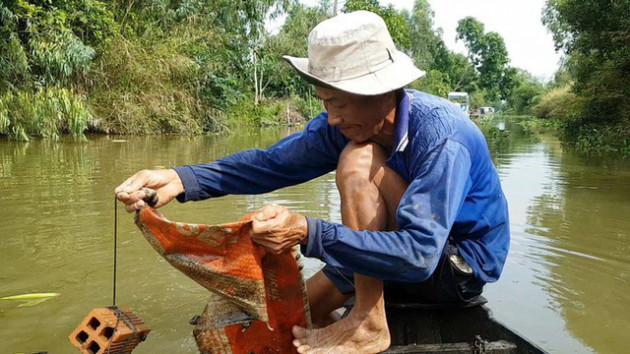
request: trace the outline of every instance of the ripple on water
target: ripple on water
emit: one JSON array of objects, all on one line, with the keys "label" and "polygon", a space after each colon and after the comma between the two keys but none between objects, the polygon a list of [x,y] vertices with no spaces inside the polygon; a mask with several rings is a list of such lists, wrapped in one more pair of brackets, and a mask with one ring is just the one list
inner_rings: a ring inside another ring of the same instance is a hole
[{"label": "ripple on water", "polygon": [[[624,334],[630,330],[630,220],[630,164],[598,158],[585,158],[562,150],[557,142],[542,136],[540,143],[519,138],[517,128],[511,127],[508,145],[489,145],[510,207],[512,246],[500,281],[485,288],[490,307],[498,318],[552,352],[623,352],[628,345]],[[61,292],[60,297],[29,309],[0,308],[0,316],[5,324],[3,348],[9,352],[46,349],[51,352],[67,352],[67,339],[58,333],[69,333],[90,309],[111,304],[112,274],[113,188],[140,167],[171,166],[208,161],[253,145],[267,147],[285,133],[258,133],[189,138],[129,137],[127,143],[112,143],[110,138],[95,137],[87,144],[68,143],[50,144],[34,141],[26,145],[0,141],[0,200],[3,206],[0,216],[0,276],[2,291],[29,292]],[[138,232],[130,215],[119,211],[119,244],[118,303],[133,307],[153,328],[149,341],[138,348],[139,352],[196,352],[187,320],[201,312],[208,292],[172,267],[157,254]],[[169,205],[162,210],[169,219],[187,222],[220,223],[235,221],[244,214],[270,203],[282,204],[312,217],[340,223],[340,202],[333,173],[313,181],[260,196],[230,196],[206,202]],[[303,258],[307,275],[313,274],[322,264],[317,261]],[[38,326],[41,318],[51,318],[49,325],[41,331],[24,330]]]}]

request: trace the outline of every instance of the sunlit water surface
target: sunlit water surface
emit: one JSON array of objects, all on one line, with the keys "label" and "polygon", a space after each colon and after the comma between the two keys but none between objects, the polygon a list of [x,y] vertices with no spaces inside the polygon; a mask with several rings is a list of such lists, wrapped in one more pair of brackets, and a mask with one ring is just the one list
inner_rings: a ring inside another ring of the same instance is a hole
[{"label": "sunlit water surface", "polygon": [[[482,124],[510,206],[512,241],[510,254],[501,279],[487,286],[485,293],[495,317],[549,351],[558,353],[577,352],[621,353],[627,350],[630,325],[630,161],[596,156],[586,157],[562,148],[554,138],[527,136],[517,124],[506,122],[488,122]],[[60,296],[34,306],[20,306],[20,302],[0,300],[0,353],[47,351],[51,353],[74,352],[67,338],[92,308],[109,306],[112,302],[114,203],[112,189],[139,168],[158,168],[209,161],[249,147],[265,148],[290,133],[288,129],[267,129],[204,137],[90,137],[87,143],[65,140],[59,143],[36,141],[25,143],[0,141],[0,297],[25,293],[58,292]],[[117,305],[130,307],[151,326],[152,332],[135,353],[195,353],[196,349],[188,320],[203,310],[208,292],[173,268],[152,249],[133,224],[131,215],[119,210],[118,279]],[[309,216],[340,223],[339,200],[332,173],[311,182],[259,196],[230,196],[207,201],[182,204],[174,202],[161,210],[169,219],[203,223],[222,223],[236,220],[243,214],[269,203],[282,204]],[[307,275],[313,274],[320,266],[318,261],[306,260]]]}]

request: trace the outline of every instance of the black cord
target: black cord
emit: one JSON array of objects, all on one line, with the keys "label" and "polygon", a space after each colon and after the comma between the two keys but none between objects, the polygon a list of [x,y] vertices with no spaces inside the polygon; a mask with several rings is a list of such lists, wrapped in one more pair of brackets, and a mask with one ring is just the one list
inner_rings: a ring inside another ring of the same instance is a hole
[{"label": "black cord", "polygon": [[114,202],[114,247],[113,270],[113,305],[111,306],[115,307],[116,305],[116,285],[117,263],[117,205],[118,205],[116,196],[115,195]]},{"label": "black cord", "polygon": [[[113,298],[112,300],[113,304],[111,308],[117,316],[117,320],[114,329],[114,333],[112,333],[108,341],[107,354],[111,354],[111,344],[112,344],[115,332],[118,331],[118,327],[120,318],[116,304],[116,286],[117,264],[117,209],[118,201],[115,195],[114,202],[114,242],[113,273]],[[127,343],[125,343],[126,348]]]}]

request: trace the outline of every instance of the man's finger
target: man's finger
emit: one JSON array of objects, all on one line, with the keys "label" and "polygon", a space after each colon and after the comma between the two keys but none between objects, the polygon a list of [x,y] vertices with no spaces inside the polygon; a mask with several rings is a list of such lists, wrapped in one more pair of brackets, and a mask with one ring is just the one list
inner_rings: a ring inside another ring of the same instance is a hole
[{"label": "man's finger", "polygon": [[252,238],[252,241],[257,244],[265,248],[266,248],[270,247],[270,243],[267,241],[263,239],[258,239]]},{"label": "man's finger", "polygon": [[256,220],[261,221],[266,221],[270,219],[274,218],[278,215],[280,206],[275,205],[264,206],[263,208],[256,216]]},{"label": "man's finger", "polygon": [[128,178],[115,189],[115,193],[117,194],[125,190],[132,182],[138,176],[139,172],[137,172]]},{"label": "man's finger", "polygon": [[117,199],[121,201],[126,204],[131,204],[143,199],[145,197],[145,193],[141,191],[138,191],[134,192],[121,192],[117,194],[116,195]]},{"label": "man's finger", "polygon": [[116,198],[120,201],[124,202],[128,200],[129,198],[129,194],[125,192],[120,191],[116,191],[115,194]]},{"label": "man's finger", "polygon": [[268,241],[263,239],[252,239],[253,242],[261,246],[273,254],[279,254],[283,252],[283,250],[280,245]]},{"label": "man's finger", "polygon": [[142,200],[139,200],[131,204],[127,204],[125,207],[126,211],[132,213],[130,212],[134,212],[137,210],[141,209],[145,204],[146,203]]},{"label": "man's finger", "polygon": [[122,191],[129,193],[138,191],[145,186],[148,180],[147,174],[147,170],[143,170],[133,175],[130,179],[128,179],[126,184],[123,188]]},{"label": "man's finger", "polygon": [[267,233],[269,229],[269,225],[264,221],[259,221],[256,219],[252,220],[251,237],[254,239],[259,238],[258,235],[261,235]]}]

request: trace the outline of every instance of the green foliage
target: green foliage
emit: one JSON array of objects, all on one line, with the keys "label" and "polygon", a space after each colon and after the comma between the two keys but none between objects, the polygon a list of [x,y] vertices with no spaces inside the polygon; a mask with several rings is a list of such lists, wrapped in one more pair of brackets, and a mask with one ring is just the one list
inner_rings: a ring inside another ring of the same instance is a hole
[{"label": "green foliage", "polygon": [[451,90],[451,86],[449,84],[449,79],[448,74],[442,72],[437,70],[429,70],[425,76],[411,85],[410,87],[416,89],[441,97],[446,97]]},{"label": "green foliage", "polygon": [[[557,49],[563,50],[566,55],[567,72],[572,80],[575,94],[583,102],[578,113],[571,111],[571,116],[562,118],[571,122],[566,128],[564,136],[568,142],[582,141],[581,147],[590,147],[605,143],[609,139],[603,139],[608,132],[628,130],[623,128],[630,126],[630,86],[626,83],[630,81],[630,18],[630,0],[615,1],[593,0],[580,1],[574,0],[548,0],[543,13],[543,21],[553,34]],[[610,134],[624,141],[624,137],[617,134]],[[602,139],[594,138],[602,135]]]},{"label": "green foliage", "polygon": [[485,95],[489,100],[504,99],[508,97],[515,84],[514,81],[515,70],[508,66],[509,59],[503,38],[498,33],[492,32],[485,33],[484,27],[483,23],[472,17],[467,17],[459,21],[457,29],[457,38],[463,40],[469,52],[468,58],[479,75],[479,86],[486,91]]},{"label": "green foliage", "polygon": [[105,9],[105,5],[100,1],[84,0],[35,1],[17,0],[0,7],[0,16],[5,24],[1,26],[2,37],[8,47],[9,51],[0,50],[0,78],[4,78],[2,85],[6,88],[28,88],[32,90],[41,86],[66,86],[79,83],[89,71],[91,64],[96,52],[89,44],[104,41],[117,30],[111,14]]},{"label": "green foliage", "polygon": [[411,46],[408,54],[413,58],[416,66],[424,70],[433,69],[434,60],[438,46],[442,41],[440,37],[433,29],[433,18],[434,14],[427,0],[416,0],[411,13],[408,19],[410,28]]},{"label": "green foliage", "polygon": [[289,123],[290,124],[302,122],[302,120],[295,110],[292,111],[290,107],[290,101],[286,100],[265,100],[261,101],[257,104],[250,100],[242,100],[226,113],[226,122],[229,127],[234,127],[245,126],[252,127],[269,126]]},{"label": "green foliage", "polygon": [[292,94],[302,97],[306,97],[312,94],[313,91],[311,85],[296,74],[292,67],[280,59],[281,55],[289,55],[299,57],[307,57],[307,39],[310,32],[318,23],[329,17],[328,13],[329,9],[324,6],[316,7],[306,7],[297,3],[289,9],[286,20],[278,34],[269,37],[265,42],[264,50],[267,54],[268,62],[268,68],[264,71],[271,74],[267,74],[267,89],[270,93],[270,96],[281,97],[286,97]]},{"label": "green foliage", "polygon": [[532,136],[549,132],[552,133],[558,133],[561,129],[563,124],[558,121],[547,119],[539,119],[528,116],[526,116],[518,120],[517,124],[524,130],[526,134]]},{"label": "green foliage", "polygon": [[63,12],[65,17],[65,21],[64,26],[71,30],[75,36],[79,38],[84,44],[93,47],[107,41],[113,36],[118,33],[119,27],[115,20],[112,12],[106,8],[106,1],[88,0],[51,0],[47,2],[53,6],[47,7],[47,11],[57,9]]},{"label": "green foliage", "polygon": [[569,85],[561,87],[555,88],[548,91],[542,96],[537,104],[533,107],[533,111],[537,118],[553,119],[563,121],[574,121],[579,120],[585,103],[583,99],[574,93]]},{"label": "green foliage", "polygon": [[475,90],[470,94],[469,99],[470,103],[470,107],[474,109],[485,106],[487,105],[488,99],[486,96],[486,91],[482,90]]},{"label": "green foliage", "polygon": [[411,51],[412,41],[410,27],[405,15],[399,12],[391,5],[387,6],[387,7],[380,5],[378,0],[347,0],[344,5],[343,12],[351,12],[361,10],[371,11],[382,17],[386,24],[394,42],[400,50],[407,52]]},{"label": "green foliage", "polygon": [[447,76],[449,85],[452,91],[461,91],[472,92],[477,90],[477,74],[472,64],[468,61],[466,57],[458,53],[451,52],[446,46],[443,41],[440,40],[437,45],[432,68],[443,73]]},{"label": "green foliage", "polygon": [[[306,7],[293,0],[110,0],[5,0],[0,6],[0,134],[23,139],[33,136],[56,138],[66,132],[80,137],[87,126],[91,131],[124,134],[199,133],[236,125],[258,126],[282,123],[294,124],[317,114],[321,108],[311,85],[302,79],[280,58],[284,54],[307,57],[307,36],[313,27],[333,13],[330,0],[322,0],[317,7]],[[413,87],[441,96],[453,90],[463,90],[471,93],[471,98],[480,105],[490,96],[486,81],[499,82],[499,96],[507,95],[512,72],[508,69],[497,75],[490,70],[487,78],[462,55],[451,52],[442,41],[440,32],[433,30],[433,13],[427,0],[416,0],[412,11],[398,11],[392,6],[381,5],[378,0],[347,0],[342,11],[370,10],[383,17],[398,48],[410,55],[418,66],[427,72],[426,77],[414,83]],[[287,19],[278,33],[268,33],[265,24],[285,13]],[[485,34],[487,50],[501,51],[502,41]],[[501,62],[486,53],[486,63]]]},{"label": "green foliage", "polygon": [[16,94],[6,93],[0,96],[0,134],[5,134],[17,140],[29,140],[29,136],[38,136],[57,140],[62,133],[68,133],[77,139],[82,139],[85,130],[92,116],[85,103],[83,98],[64,88],[51,87],[40,91],[32,95],[25,92],[20,92]]},{"label": "green foliage", "polygon": [[105,50],[108,54],[97,61],[92,77],[95,83],[91,93],[90,101],[99,119],[95,124],[94,129],[105,132],[121,134],[147,134],[168,133],[195,134],[216,127],[216,122],[211,116],[212,110],[195,97],[194,91],[199,75],[199,66],[187,56],[177,53],[177,42],[148,43],[128,41],[123,38],[117,38],[109,43]]},{"label": "green foliage", "polygon": [[479,127],[483,133],[485,137],[490,148],[501,151],[508,147],[511,141],[511,136],[509,131],[505,129],[505,125],[497,125],[497,122],[493,119],[485,119],[481,121]]},{"label": "green foliage", "polygon": [[508,100],[511,109],[512,109],[511,113],[519,115],[528,114],[532,114],[532,106],[537,103],[543,90],[542,85],[530,82],[526,82],[515,88]]},{"label": "green foliage", "polygon": [[457,34],[457,39],[463,40],[469,51],[469,58],[472,64],[477,68],[483,64],[484,59],[483,55],[486,49],[485,44],[485,25],[473,17],[467,17],[458,21]]},{"label": "green foliage", "polygon": [[604,126],[600,126],[593,124],[584,124],[573,121],[563,125],[562,129],[561,138],[566,145],[572,146],[585,153],[611,153],[626,156],[630,156],[630,127],[625,124],[619,124]]},{"label": "green foliage", "polygon": [[77,139],[84,139],[83,133],[92,118],[91,110],[86,104],[84,95],[77,92],[85,92],[85,85],[96,51],[91,45],[106,41],[115,33],[117,28],[112,15],[106,8],[103,2],[90,0],[57,0],[37,1],[16,0],[3,2],[0,6],[0,133],[19,140],[27,140],[33,136],[56,139],[62,134],[70,134]]},{"label": "green foliage", "polygon": [[515,73],[514,80],[516,86],[506,100],[507,109],[510,114],[523,115],[528,115],[533,114],[532,107],[538,103],[545,89],[544,85],[534,78],[527,72],[522,70]]},{"label": "green foliage", "polygon": [[30,41],[32,67],[38,72],[40,78],[40,82],[43,86],[54,85],[66,85],[70,83],[72,79],[77,79],[88,73],[95,53],[94,49],[84,44],[70,31],[60,31],[47,33],[33,37]]}]

